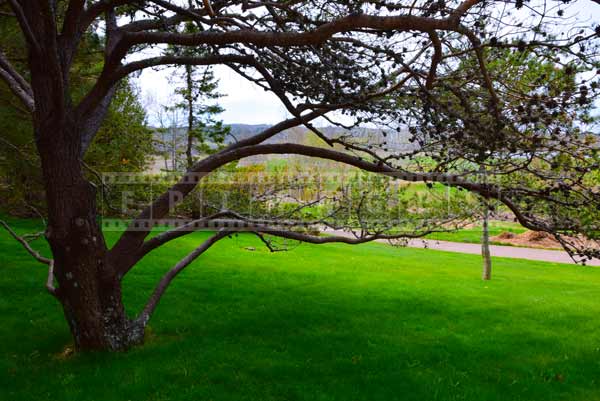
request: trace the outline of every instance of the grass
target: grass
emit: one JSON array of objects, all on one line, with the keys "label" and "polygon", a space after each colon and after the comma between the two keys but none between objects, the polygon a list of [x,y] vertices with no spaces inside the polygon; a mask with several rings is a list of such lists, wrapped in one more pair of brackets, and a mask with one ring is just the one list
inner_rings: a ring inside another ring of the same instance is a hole
[{"label": "grass", "polygon": [[[481,244],[482,230],[481,224],[469,228],[465,228],[451,232],[447,232],[433,233],[427,236],[428,239],[468,243],[474,243]],[[490,237],[496,236],[504,232],[511,232],[516,234],[520,234],[528,230],[517,223],[497,221],[490,221],[489,228]],[[500,245],[506,245],[508,244],[495,241],[490,241],[491,244]]]},{"label": "grass", "polygon": [[[480,257],[417,249],[398,249],[383,244],[310,246],[304,244],[287,253],[268,254],[253,237],[242,235],[218,243],[175,280],[156,312],[146,344],[123,354],[93,353],[63,358],[60,353],[71,341],[60,307],[43,290],[45,274],[3,231],[0,235],[3,265],[0,280],[0,400],[341,400],[513,400],[600,400],[600,273],[598,269],[500,258],[494,260],[494,280],[486,283],[479,281]],[[159,276],[204,237],[205,233],[184,238],[152,254],[124,280],[124,297],[131,313],[138,312]],[[35,221],[11,221],[21,231],[35,228]],[[109,233],[109,242],[115,241],[116,233]]]}]

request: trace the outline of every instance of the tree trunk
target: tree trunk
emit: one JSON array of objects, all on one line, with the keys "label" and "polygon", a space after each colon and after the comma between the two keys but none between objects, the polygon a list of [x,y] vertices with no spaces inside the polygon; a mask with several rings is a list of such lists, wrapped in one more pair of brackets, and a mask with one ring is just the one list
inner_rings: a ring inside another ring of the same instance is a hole
[{"label": "tree trunk", "polygon": [[482,280],[491,280],[491,272],[492,266],[489,239],[489,208],[486,202],[484,204],[483,218],[482,239],[482,251],[483,263]]},{"label": "tree trunk", "polygon": [[102,232],[97,220],[96,189],[85,177],[82,171],[81,162],[85,147],[90,143],[98,129],[112,97],[111,90],[92,108],[75,109],[70,94],[69,79],[72,57],[75,53],[78,39],[68,36],[57,38],[55,22],[52,15],[53,9],[46,2],[23,1],[19,2],[29,22],[30,42],[28,48],[28,61],[31,78],[30,82],[34,98],[33,126],[37,150],[40,157],[48,215],[46,235],[54,260],[54,274],[57,284],[55,294],[61,304],[77,350],[121,350],[142,339],[144,333],[127,318],[122,301],[120,279],[117,269],[107,263],[107,249]]},{"label": "tree trunk", "polygon": [[187,169],[190,169],[193,165],[192,149],[193,147],[193,130],[194,126],[193,103],[193,99],[192,95],[193,87],[192,70],[192,66],[188,65],[186,67],[186,86],[187,114],[188,112],[187,121],[187,142],[186,153]]},{"label": "tree trunk", "polygon": [[143,330],[131,323],[126,314],[122,301],[120,278],[115,268],[107,264],[107,249],[102,232],[97,220],[96,189],[85,177],[81,169],[80,154],[80,142],[76,139],[81,129],[72,121],[64,118],[36,126],[37,145],[42,164],[48,210],[48,224],[46,236],[53,253],[55,278],[58,283],[57,298],[61,303],[77,349],[82,350],[123,350],[143,339]]}]

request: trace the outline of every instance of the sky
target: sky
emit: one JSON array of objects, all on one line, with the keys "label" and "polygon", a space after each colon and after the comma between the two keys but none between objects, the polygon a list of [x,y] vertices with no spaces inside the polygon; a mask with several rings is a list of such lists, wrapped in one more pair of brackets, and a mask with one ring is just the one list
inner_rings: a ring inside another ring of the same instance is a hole
[{"label": "sky", "polygon": [[[227,67],[217,65],[214,69],[215,75],[219,80],[219,92],[226,95],[219,99],[219,105],[225,109],[219,118],[228,124],[240,123],[245,124],[274,124],[291,116],[275,95],[256,86],[238,75]],[[151,110],[162,104],[167,105],[171,103],[173,89],[168,78],[173,73],[173,69],[168,68],[157,71],[150,69],[144,70],[137,80],[141,89],[143,98],[149,112],[149,120],[151,124],[156,122]],[[568,14],[575,15],[581,20],[594,25],[600,23],[600,6],[590,0],[583,0],[570,5],[568,9]],[[316,125],[325,125],[323,120]]]},{"label": "sky", "polygon": [[[289,118],[289,114],[276,96],[256,86],[238,75],[227,67],[223,66],[215,66],[214,71],[216,77],[219,81],[219,92],[226,95],[218,100],[218,104],[226,110],[218,117],[226,123],[231,124],[235,123],[252,124],[274,124],[284,119]],[[168,81],[168,77],[173,73],[173,69],[165,69],[158,71],[146,69],[138,79],[144,101],[147,102],[168,105],[173,91],[172,85]],[[154,118],[149,114],[149,118],[152,123]]]}]

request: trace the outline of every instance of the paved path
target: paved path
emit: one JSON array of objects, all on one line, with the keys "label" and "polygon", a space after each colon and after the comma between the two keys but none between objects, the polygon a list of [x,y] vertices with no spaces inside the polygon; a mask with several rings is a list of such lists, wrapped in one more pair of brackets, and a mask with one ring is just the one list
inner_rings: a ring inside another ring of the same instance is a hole
[{"label": "paved path", "polygon": [[[560,263],[575,264],[565,251],[508,246],[490,245],[491,256],[498,257],[515,258],[542,261]],[[444,241],[416,239],[408,242],[408,247],[419,248],[424,248],[452,252],[471,254],[481,254],[481,244],[463,243]],[[351,233],[340,231],[335,231],[331,232],[325,232],[329,234],[350,237]],[[600,259],[594,259],[585,264],[591,266],[600,266]],[[388,242],[385,240],[378,240],[378,242]]]}]

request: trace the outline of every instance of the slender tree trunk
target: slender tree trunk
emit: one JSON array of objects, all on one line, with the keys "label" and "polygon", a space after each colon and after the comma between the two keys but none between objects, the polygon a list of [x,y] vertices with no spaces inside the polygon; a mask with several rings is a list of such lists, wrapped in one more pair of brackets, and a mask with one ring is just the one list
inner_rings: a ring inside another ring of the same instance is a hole
[{"label": "slender tree trunk", "polygon": [[36,135],[43,169],[48,210],[48,224],[46,236],[52,250],[55,276],[58,284],[57,297],[61,303],[77,349],[84,350],[122,350],[143,339],[143,329],[134,326],[127,317],[122,301],[120,278],[113,267],[107,264],[107,248],[97,218],[96,191],[93,185],[87,181],[81,170],[79,141],[72,139],[79,135],[80,128],[66,117],[39,124],[36,130],[44,130]]},{"label": "slender tree trunk", "polygon": [[187,101],[188,113],[187,140],[186,154],[187,162],[187,168],[190,169],[193,165],[192,151],[193,145],[193,126],[194,122],[193,113],[193,101],[192,92],[193,88],[192,71],[192,66],[186,65],[186,88],[187,92],[186,95]]},{"label": "slender tree trunk", "polygon": [[176,171],[177,169],[177,122],[173,122],[173,124],[171,128],[171,142],[172,140],[171,147],[171,171]]},{"label": "slender tree trunk", "polygon": [[[186,67],[186,87],[187,117],[187,137],[186,156],[187,168],[188,170],[192,168],[194,164],[193,155],[194,131],[194,112],[193,85],[194,85],[192,72],[193,74],[192,66],[188,65]],[[202,214],[199,202],[199,198],[197,198],[197,202],[191,202],[191,217],[195,219],[199,218]]]},{"label": "slender tree trunk", "polygon": [[491,280],[491,272],[492,266],[489,239],[489,209],[488,204],[484,202],[483,220],[482,237],[482,251],[483,263],[482,280]]}]

